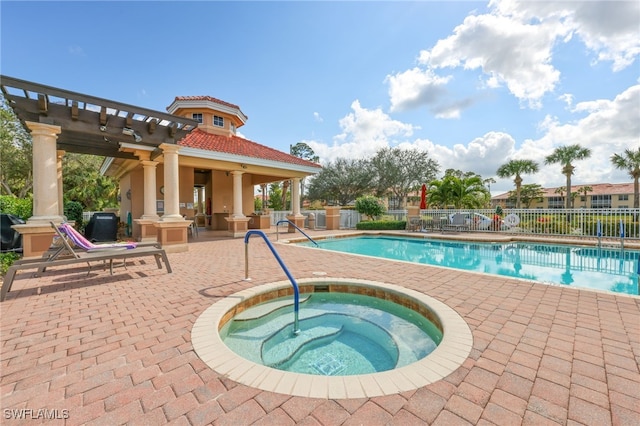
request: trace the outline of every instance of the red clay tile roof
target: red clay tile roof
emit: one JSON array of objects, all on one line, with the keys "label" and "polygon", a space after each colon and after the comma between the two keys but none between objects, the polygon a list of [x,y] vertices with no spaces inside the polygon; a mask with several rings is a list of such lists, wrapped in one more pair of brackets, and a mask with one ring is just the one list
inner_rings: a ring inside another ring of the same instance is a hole
[{"label": "red clay tile roof", "polygon": [[240,110],[239,106],[230,103],[210,96],[176,96],[174,102],[179,101],[207,101],[215,103],[226,106],[232,108]]},{"label": "red clay tile roof", "polygon": [[[585,186],[589,186],[593,189],[587,192],[587,196],[600,195],[634,194],[633,182],[630,183],[610,184],[611,183],[593,184],[576,184],[572,183],[571,190],[573,192],[579,192],[580,188]],[[558,197],[561,195],[554,191],[559,187],[554,187],[550,188],[542,188],[543,192],[543,197]],[[508,192],[492,197],[492,199],[504,199],[508,198],[509,194]]]},{"label": "red clay tile roof", "polygon": [[299,158],[243,138],[236,136],[226,136],[208,133],[200,129],[195,129],[179,142],[178,145],[199,149],[254,158],[286,163],[309,167],[314,167],[321,168],[321,165]]}]

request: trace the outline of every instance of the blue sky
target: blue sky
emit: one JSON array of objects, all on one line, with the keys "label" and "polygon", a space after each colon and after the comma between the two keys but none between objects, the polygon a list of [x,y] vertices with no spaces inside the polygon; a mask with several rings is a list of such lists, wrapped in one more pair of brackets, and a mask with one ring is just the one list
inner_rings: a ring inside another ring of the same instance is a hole
[{"label": "blue sky", "polygon": [[[165,112],[175,96],[209,95],[238,105],[250,119],[238,132],[248,139],[284,151],[297,142],[309,143],[324,164],[339,157],[367,158],[383,147],[414,147],[426,150],[442,167],[477,172],[485,178],[494,177],[498,167],[511,159],[530,159],[540,163],[540,173],[524,177],[524,182],[552,186],[565,185],[558,165],[544,166],[544,158],[557,146],[578,143],[593,150],[591,159],[577,162],[572,184],[631,182],[626,173],[611,169],[609,156],[640,144],[640,2],[586,1],[555,2],[471,1],[368,2],[229,2],[207,1],[16,2],[1,0],[1,68],[4,75]],[[511,180],[496,179],[490,190],[495,194],[513,189]]]}]

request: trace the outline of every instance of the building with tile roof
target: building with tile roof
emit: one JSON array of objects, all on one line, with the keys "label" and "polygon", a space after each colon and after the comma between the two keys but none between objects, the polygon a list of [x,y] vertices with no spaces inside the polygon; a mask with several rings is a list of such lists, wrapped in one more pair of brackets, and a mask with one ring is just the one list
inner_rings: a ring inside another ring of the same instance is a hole
[{"label": "building with tile roof", "polygon": [[[198,123],[197,127],[177,142],[179,193],[179,214],[195,220],[212,230],[228,230],[232,236],[241,236],[258,221],[254,209],[255,187],[286,180],[292,181],[292,215],[302,225],[304,218],[299,212],[300,180],[320,171],[320,165],[241,137],[237,135],[237,129],[244,125],[248,118],[238,106],[209,96],[179,96],[166,108],[170,114],[190,119]],[[134,221],[133,236],[139,239],[153,239],[155,231],[145,219],[145,215],[153,220],[163,215],[164,188],[167,178],[163,153],[157,150],[124,143],[120,149],[133,153],[137,160],[118,158],[113,158],[104,169],[104,173],[120,179],[121,193],[129,195],[122,198],[120,215],[131,212],[132,217],[143,219]],[[156,209],[150,214],[145,209],[143,192],[145,176],[144,167],[155,167]]]},{"label": "building with tile roof", "polygon": [[[632,208],[634,203],[634,183],[625,183],[613,184],[609,183],[591,184],[576,184],[572,185],[572,193],[576,194],[573,203],[574,208]],[[566,191],[560,192],[565,187],[552,187],[548,188],[542,188],[543,193],[541,199],[534,200],[531,204],[529,208],[564,208],[565,204]],[[492,207],[498,205],[508,208],[515,208],[515,199],[510,199],[511,192],[508,192],[492,197]],[[586,195],[580,188],[586,188]]]}]

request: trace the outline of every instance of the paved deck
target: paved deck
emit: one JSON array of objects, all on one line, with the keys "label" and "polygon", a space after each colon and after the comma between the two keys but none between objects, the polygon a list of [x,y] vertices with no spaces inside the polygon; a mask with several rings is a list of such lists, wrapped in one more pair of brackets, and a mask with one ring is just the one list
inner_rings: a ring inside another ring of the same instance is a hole
[{"label": "paved deck", "polygon": [[[251,240],[250,282],[244,281],[244,240],[227,239],[202,231],[186,253],[168,254],[174,273],[156,269],[155,262],[136,260],[110,276],[108,271],[93,270],[87,278],[85,269],[76,265],[49,272],[39,279],[19,274],[6,300],[0,304],[1,321],[0,384],[2,424],[18,424],[15,416],[39,417],[34,422],[74,425],[157,424],[276,425],[299,424],[317,425],[532,424],[640,425],[640,298],[540,284],[485,275],[278,245],[277,250],[296,278],[313,277],[320,272],[327,276],[381,281],[418,290],[449,305],[465,319],[473,334],[473,350],[462,366],[443,380],[409,392],[374,398],[332,400],[296,397],[254,389],[219,376],[197,357],[190,342],[191,329],[198,316],[213,303],[248,286],[287,279],[263,242]],[[67,419],[42,420],[47,414]]]}]

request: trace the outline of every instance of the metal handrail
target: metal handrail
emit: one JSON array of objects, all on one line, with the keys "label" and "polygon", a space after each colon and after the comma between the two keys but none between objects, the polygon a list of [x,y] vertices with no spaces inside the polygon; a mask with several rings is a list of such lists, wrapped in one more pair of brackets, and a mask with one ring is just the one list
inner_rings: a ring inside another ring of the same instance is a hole
[{"label": "metal handrail", "polygon": [[287,223],[291,225],[296,229],[299,231],[310,241],[317,247],[318,247],[318,245],[316,241],[315,241],[308,235],[303,231],[296,225],[291,221],[287,219],[279,220],[276,224],[276,236],[278,241],[279,237],[278,225],[282,223]]},{"label": "metal handrail", "polygon": [[249,230],[245,235],[245,280],[250,280],[248,272],[248,243],[251,235],[260,235],[264,240],[292,284],[294,291],[294,328],[293,332],[296,336],[300,332],[299,325],[299,288],[297,283],[264,232],[259,230]]}]

